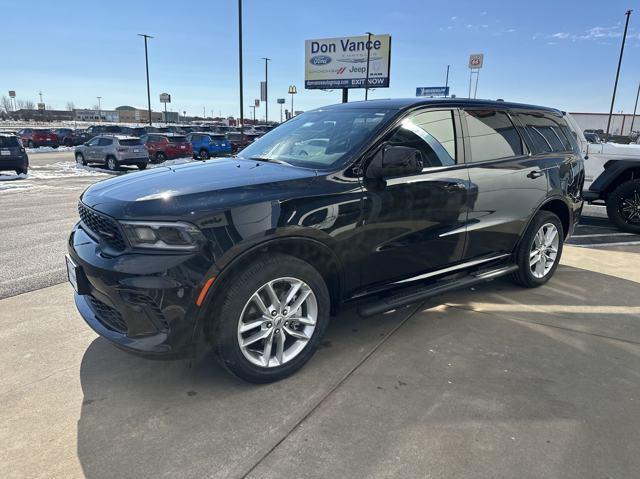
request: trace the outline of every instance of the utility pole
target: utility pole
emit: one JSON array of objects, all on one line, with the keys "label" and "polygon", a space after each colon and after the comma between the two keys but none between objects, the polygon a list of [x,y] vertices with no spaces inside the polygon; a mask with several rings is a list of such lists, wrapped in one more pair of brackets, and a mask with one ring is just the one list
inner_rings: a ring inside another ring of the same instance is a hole
[{"label": "utility pole", "polygon": [[[448,82],[449,76],[450,65],[447,65],[446,74],[445,87],[445,91],[448,86]],[[445,95],[446,98],[449,95]]]},{"label": "utility pole", "polygon": [[243,95],[243,61],[242,56],[243,52],[242,39],[242,0],[238,0],[238,32],[239,62],[239,90],[240,112],[240,144],[243,145],[244,141],[243,109],[244,102]]},{"label": "utility pole", "polygon": [[639,82],[634,108],[632,119],[630,127],[630,135],[633,131],[633,128],[635,120],[636,112],[638,103],[638,99],[640,95],[640,84]]},{"label": "utility pole", "polygon": [[150,126],[152,123],[150,92],[149,69],[148,62],[148,51],[147,40],[154,37],[147,34],[137,34],[144,38],[145,55],[146,75],[147,90],[148,102],[148,122]]},{"label": "utility pole", "polygon": [[606,133],[605,137],[605,141],[608,141],[609,137],[611,121],[613,112],[617,87],[621,66],[626,38],[630,16],[633,10],[629,10],[625,12],[626,18],[623,36],[621,46],[619,59],[616,74],[612,98],[608,120]]},{"label": "utility pole", "polygon": [[99,121],[102,121],[101,114],[101,96],[97,96],[96,98],[98,99],[98,107],[99,117]]},{"label": "utility pole", "polygon": [[263,101],[265,105],[265,124],[268,124],[268,63],[271,59],[266,57],[262,57],[265,61],[265,86],[264,97]]},{"label": "utility pole", "polygon": [[366,45],[367,47],[366,73],[365,86],[365,101],[368,100],[369,80],[369,73],[370,59],[371,41],[371,37],[372,33],[370,32],[366,32],[368,36],[368,40]]},{"label": "utility pole", "polygon": [[256,120],[256,107],[255,105],[251,105],[248,107],[253,109],[253,123],[255,126]]}]

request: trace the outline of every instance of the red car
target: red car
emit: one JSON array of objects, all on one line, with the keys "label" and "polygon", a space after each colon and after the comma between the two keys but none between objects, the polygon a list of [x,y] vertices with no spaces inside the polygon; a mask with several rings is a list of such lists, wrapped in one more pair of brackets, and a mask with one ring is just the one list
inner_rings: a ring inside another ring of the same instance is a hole
[{"label": "red car", "polygon": [[55,148],[59,147],[59,136],[49,129],[44,129],[24,128],[17,133],[22,142],[26,147],[35,148],[42,146],[49,146]]},{"label": "red car", "polygon": [[167,134],[160,134],[152,133],[141,136],[141,140],[146,147],[149,153],[149,157],[152,162],[159,163],[163,162],[168,159],[172,159],[184,157],[192,158],[192,146],[185,136],[181,135]]}]

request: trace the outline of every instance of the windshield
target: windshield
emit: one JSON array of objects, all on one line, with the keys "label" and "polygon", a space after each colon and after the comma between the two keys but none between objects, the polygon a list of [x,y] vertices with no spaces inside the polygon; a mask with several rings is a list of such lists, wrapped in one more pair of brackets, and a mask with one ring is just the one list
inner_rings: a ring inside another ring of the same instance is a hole
[{"label": "windshield", "polygon": [[343,110],[326,110],[310,111],[292,119],[259,138],[241,152],[240,156],[253,159],[278,160],[297,166],[325,169],[335,166],[343,161],[361,147],[375,129],[386,121],[394,111],[383,109],[347,109]]}]

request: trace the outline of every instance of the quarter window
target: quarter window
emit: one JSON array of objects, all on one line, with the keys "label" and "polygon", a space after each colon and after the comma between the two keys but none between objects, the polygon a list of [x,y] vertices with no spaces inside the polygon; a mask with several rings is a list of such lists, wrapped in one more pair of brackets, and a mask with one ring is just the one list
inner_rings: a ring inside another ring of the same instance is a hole
[{"label": "quarter window", "polygon": [[531,138],[536,151],[543,153],[571,151],[574,149],[571,142],[566,133],[567,128],[563,121],[557,120],[541,114],[530,114],[520,113],[518,115],[522,123],[525,127]]},{"label": "quarter window", "polygon": [[490,110],[472,110],[464,112],[468,129],[468,133],[472,160],[474,162],[496,160],[523,155],[525,150],[522,140],[512,121],[505,112]]},{"label": "quarter window", "polygon": [[402,121],[400,127],[393,132],[387,143],[396,146],[406,146],[420,150],[423,154],[424,167],[450,166],[456,163],[456,141],[453,117],[453,110],[439,110],[414,113]]}]

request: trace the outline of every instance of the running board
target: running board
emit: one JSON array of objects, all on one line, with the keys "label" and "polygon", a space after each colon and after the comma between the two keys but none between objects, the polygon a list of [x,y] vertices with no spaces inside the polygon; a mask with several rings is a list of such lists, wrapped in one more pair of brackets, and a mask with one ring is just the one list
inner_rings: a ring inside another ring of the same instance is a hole
[{"label": "running board", "polygon": [[421,289],[401,292],[395,294],[379,300],[371,302],[362,306],[358,311],[361,317],[368,317],[401,307],[455,290],[472,286],[476,284],[492,280],[499,277],[512,273],[518,270],[518,266],[514,264],[508,264],[498,268],[481,270],[459,279],[439,282]]}]

